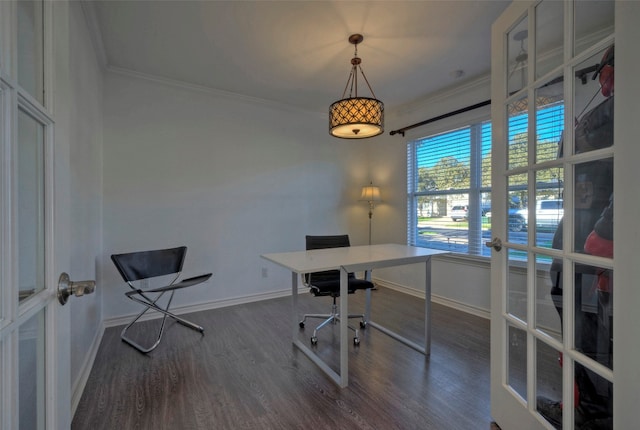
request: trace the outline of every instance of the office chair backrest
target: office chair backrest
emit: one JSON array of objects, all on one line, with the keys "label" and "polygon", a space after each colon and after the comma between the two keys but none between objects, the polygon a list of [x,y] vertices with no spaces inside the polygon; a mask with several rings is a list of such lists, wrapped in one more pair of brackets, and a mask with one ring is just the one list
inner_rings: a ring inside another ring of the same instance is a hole
[{"label": "office chair backrest", "polygon": [[[308,235],[306,237],[306,250],[333,248],[344,247],[350,247],[349,235],[312,236]],[[317,272],[305,275],[305,281],[308,283],[312,283],[331,281],[339,281],[340,277],[340,270],[331,270],[329,271]]]},{"label": "office chair backrest", "polygon": [[331,248],[344,247],[350,247],[349,235],[313,236],[307,234],[306,239],[306,250],[319,249]]},{"label": "office chair backrest", "polygon": [[158,250],[136,252],[121,254],[113,254],[111,258],[122,277],[127,282],[133,282],[138,280],[174,274],[181,272],[186,254],[187,247],[184,246],[175,248]]}]

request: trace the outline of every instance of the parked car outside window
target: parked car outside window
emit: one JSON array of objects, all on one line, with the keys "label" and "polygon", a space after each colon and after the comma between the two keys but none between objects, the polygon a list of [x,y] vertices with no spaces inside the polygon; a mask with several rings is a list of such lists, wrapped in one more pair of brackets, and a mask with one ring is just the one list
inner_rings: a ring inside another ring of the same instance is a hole
[{"label": "parked car outside window", "polygon": [[452,220],[455,222],[455,221],[464,220],[468,219],[468,205],[457,205],[452,207],[451,213],[450,215]]},{"label": "parked car outside window", "polygon": [[541,228],[551,229],[555,230],[557,227],[564,214],[563,204],[563,200],[560,199],[556,200],[542,200],[537,202],[536,211],[536,225]]},{"label": "parked car outside window", "polygon": [[[508,221],[509,231],[517,232],[526,231],[528,223],[528,212],[526,208],[522,209],[514,208],[508,208]],[[493,216],[490,210],[483,215],[490,219]]]}]

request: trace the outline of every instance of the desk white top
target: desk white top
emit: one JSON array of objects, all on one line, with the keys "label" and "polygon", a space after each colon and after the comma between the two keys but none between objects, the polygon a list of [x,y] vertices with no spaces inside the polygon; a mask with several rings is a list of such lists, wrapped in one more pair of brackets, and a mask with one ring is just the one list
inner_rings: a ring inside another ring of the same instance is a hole
[{"label": "desk white top", "polygon": [[376,245],[354,246],[302,251],[262,254],[263,258],[299,274],[344,268],[349,272],[367,270],[375,268],[425,262],[433,255],[449,253],[445,251],[396,244],[382,244]]}]

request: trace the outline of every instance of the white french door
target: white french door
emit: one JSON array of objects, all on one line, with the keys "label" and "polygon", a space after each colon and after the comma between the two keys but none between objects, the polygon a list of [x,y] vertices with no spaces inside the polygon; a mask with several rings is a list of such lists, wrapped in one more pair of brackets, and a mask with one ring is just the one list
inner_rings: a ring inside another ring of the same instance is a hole
[{"label": "white french door", "polygon": [[[613,428],[613,372],[614,268],[613,251],[614,115],[613,76],[615,52],[615,1],[556,1],[546,0],[538,2],[514,2],[495,23],[492,30],[492,116],[493,132],[492,177],[493,233],[502,241],[502,249],[492,252],[491,400],[493,417],[504,429],[551,428]],[[526,232],[511,232],[506,226],[514,209],[528,214]]]},{"label": "white french door", "polygon": [[[0,429],[61,429],[70,427],[69,332],[68,312],[58,304],[56,292],[61,268],[69,267],[68,246],[64,240],[68,235],[65,183],[67,177],[68,155],[58,142],[51,95],[54,87],[53,23],[57,12],[50,1],[0,1],[0,166],[0,256]],[[60,18],[65,16],[64,10],[60,10]]]}]

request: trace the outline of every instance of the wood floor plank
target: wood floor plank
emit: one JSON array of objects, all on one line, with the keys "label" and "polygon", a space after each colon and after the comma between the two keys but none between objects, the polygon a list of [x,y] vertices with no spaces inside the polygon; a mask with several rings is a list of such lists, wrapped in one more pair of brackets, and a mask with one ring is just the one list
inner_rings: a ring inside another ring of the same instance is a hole
[{"label": "wood floor plank", "polygon": [[[287,297],[190,314],[185,317],[206,328],[204,335],[170,322],[161,345],[153,353],[144,356],[120,340],[120,327],[106,330],[93,368],[72,423],[72,430],[129,429],[426,429],[488,429],[491,422],[489,403],[489,321],[433,303],[432,356],[426,357],[371,327],[361,331],[360,347],[349,346],[349,387],[340,389],[291,343],[290,313],[292,300]],[[373,319],[418,342],[423,340],[423,300],[385,288],[379,288],[373,292]],[[339,326],[329,326],[319,332],[317,350],[336,370],[339,364]],[[330,301],[304,294],[300,298],[301,312],[328,312]],[[131,330],[132,336],[147,336],[159,321],[140,323],[141,330]],[[351,311],[361,311],[364,301],[364,293],[349,296]],[[317,321],[308,321],[305,329],[300,331],[300,339],[308,343]]]}]

